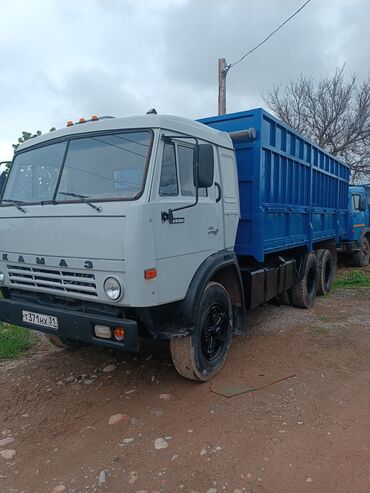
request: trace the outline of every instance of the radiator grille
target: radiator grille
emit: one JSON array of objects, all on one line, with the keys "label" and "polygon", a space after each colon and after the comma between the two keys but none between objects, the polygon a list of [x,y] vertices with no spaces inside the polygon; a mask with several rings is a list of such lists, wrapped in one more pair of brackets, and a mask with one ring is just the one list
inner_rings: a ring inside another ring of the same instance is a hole
[{"label": "radiator grille", "polygon": [[27,287],[36,289],[45,292],[53,292],[89,295],[87,296],[97,297],[96,283],[94,274],[60,270],[52,270],[36,267],[30,267],[15,265],[7,265],[8,272],[10,283],[15,287],[23,288]]}]

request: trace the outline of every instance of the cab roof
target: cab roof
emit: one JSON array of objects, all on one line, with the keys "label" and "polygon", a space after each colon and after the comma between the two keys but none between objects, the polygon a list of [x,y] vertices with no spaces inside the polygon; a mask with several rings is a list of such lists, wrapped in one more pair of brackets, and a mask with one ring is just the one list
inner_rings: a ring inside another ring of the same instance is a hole
[{"label": "cab roof", "polygon": [[230,136],[226,133],[214,129],[201,123],[183,117],[168,115],[161,115],[150,114],[138,116],[110,118],[107,117],[89,122],[75,124],[31,139],[18,146],[17,152],[23,151],[28,148],[58,139],[62,139],[69,136],[78,135],[82,136],[89,133],[103,131],[115,131],[120,130],[158,128],[171,132],[177,132],[197,137],[201,139],[226,148],[233,149],[233,145]]}]

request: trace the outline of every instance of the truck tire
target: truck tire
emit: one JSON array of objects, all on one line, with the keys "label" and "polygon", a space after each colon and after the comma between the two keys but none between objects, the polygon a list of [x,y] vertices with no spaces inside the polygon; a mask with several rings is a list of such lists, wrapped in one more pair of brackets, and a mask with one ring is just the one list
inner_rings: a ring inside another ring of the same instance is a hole
[{"label": "truck tire", "polygon": [[64,338],[60,338],[59,336],[47,334],[47,337],[50,343],[51,342],[54,346],[67,350],[76,350],[83,346],[83,344],[77,341],[70,339]]},{"label": "truck tire", "polygon": [[364,267],[369,265],[370,249],[369,245],[369,241],[364,237],[362,241],[360,246],[360,250],[353,253],[352,256],[352,261],[354,266],[359,267]]},{"label": "truck tire", "polygon": [[191,334],[183,337],[172,338],[170,344],[171,354],[174,365],[179,374],[188,379],[199,381],[208,381],[220,371],[225,361],[230,348],[232,337],[232,309],[229,294],[221,284],[209,281],[202,295],[199,306],[197,319]]},{"label": "truck tire", "polygon": [[303,278],[291,289],[291,294],[292,304],[297,307],[302,308],[310,308],[313,304],[315,300],[317,289],[317,276],[318,264],[317,259],[315,254],[311,253],[307,255],[307,259]]},{"label": "truck tire", "polygon": [[328,294],[331,288],[334,278],[335,273],[334,270],[334,265],[333,258],[329,250],[324,249],[320,249],[315,252],[317,259],[318,264],[317,287],[317,295],[324,295]]}]

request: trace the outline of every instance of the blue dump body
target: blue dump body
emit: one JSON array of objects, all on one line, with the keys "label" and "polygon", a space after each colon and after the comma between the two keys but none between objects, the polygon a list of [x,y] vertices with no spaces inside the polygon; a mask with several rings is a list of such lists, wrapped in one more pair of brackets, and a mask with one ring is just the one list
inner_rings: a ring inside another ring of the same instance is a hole
[{"label": "blue dump body", "polygon": [[198,121],[217,129],[229,133],[255,128],[257,137],[249,142],[246,138],[234,141],[238,170],[241,214],[235,248],[237,255],[244,256],[252,256],[262,263],[266,254],[303,246],[311,250],[314,243],[328,239],[335,239],[337,243],[347,237],[348,211],[348,191],[350,171],[348,166],[339,161],[262,109],[256,109],[247,111],[202,119]]}]

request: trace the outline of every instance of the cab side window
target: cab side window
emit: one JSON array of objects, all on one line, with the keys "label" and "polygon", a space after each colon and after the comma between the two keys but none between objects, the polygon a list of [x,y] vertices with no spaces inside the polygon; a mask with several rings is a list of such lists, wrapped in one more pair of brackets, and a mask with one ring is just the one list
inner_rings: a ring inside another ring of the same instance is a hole
[{"label": "cab side window", "polygon": [[179,173],[181,192],[182,196],[195,196],[195,188],[193,182],[193,170],[194,152],[194,148],[189,146],[177,145],[177,149],[179,166]]},{"label": "cab side window", "polygon": [[161,172],[160,180],[159,195],[165,197],[174,196],[178,196],[179,192],[177,173],[176,160],[175,148],[174,144],[165,143],[163,152],[163,156]]},{"label": "cab side window", "polygon": [[360,202],[361,196],[358,194],[356,194],[352,196],[352,202],[353,200],[352,206],[354,211],[359,211],[360,209]]}]

